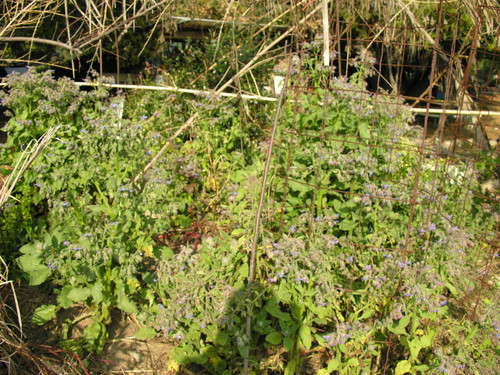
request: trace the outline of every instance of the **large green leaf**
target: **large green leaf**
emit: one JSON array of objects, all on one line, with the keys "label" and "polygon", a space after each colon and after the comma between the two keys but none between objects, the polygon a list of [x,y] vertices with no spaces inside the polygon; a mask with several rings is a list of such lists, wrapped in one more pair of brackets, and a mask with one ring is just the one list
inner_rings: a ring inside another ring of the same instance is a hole
[{"label": "large green leaf", "polygon": [[83,337],[86,343],[88,351],[94,351],[98,354],[101,354],[107,339],[107,333],[105,325],[99,322],[94,322],[87,326],[83,333]]},{"label": "large green leaf", "polygon": [[91,295],[91,291],[89,288],[83,287],[84,288],[78,287],[74,287],[67,293],[67,298],[73,302],[80,302],[85,300]]},{"label": "large green leaf", "polygon": [[41,252],[41,248],[34,244],[29,243],[31,244],[27,244],[20,248],[19,251],[24,254],[36,254]]},{"label": "large green leaf", "polygon": [[274,317],[275,317],[283,321],[291,321],[291,318],[289,314],[281,311],[277,305],[267,305],[265,308],[268,313]]},{"label": "large green leaf", "polygon": [[98,304],[102,302],[103,298],[103,286],[101,282],[99,281],[94,284],[91,289],[91,294],[94,302]]},{"label": "large green leaf", "polygon": [[39,307],[34,311],[32,319],[32,323],[38,325],[42,325],[49,321],[56,315],[57,307],[56,305],[43,305]]},{"label": "large green leaf", "polygon": [[406,327],[409,323],[411,319],[411,315],[407,315],[396,323],[395,323],[390,326],[388,326],[389,331],[393,333],[398,335],[402,335],[406,334]]},{"label": "large green leaf", "polygon": [[290,338],[284,338],[283,343],[283,347],[289,352],[293,350],[294,344],[294,340],[293,340]]},{"label": "large green leaf", "polygon": [[246,262],[242,264],[238,271],[239,275],[239,279],[244,279],[248,278],[249,272],[248,262],[247,264]]},{"label": "large green leaf", "polygon": [[411,371],[411,365],[409,361],[407,360],[403,360],[397,363],[395,370],[395,375],[402,375]]},{"label": "large green leaf", "polygon": [[309,350],[311,347],[312,340],[311,339],[311,331],[309,327],[305,325],[301,325],[299,329],[299,336],[302,343],[307,350]]},{"label": "large green leaf", "polygon": [[145,340],[155,338],[157,333],[155,329],[150,327],[142,327],[136,332],[134,336],[135,338]]},{"label": "large green leaf", "polygon": [[37,256],[27,254],[17,258],[17,262],[21,270],[28,275],[30,285],[39,285],[43,283],[52,273],[51,269],[47,265],[41,264],[41,259]]},{"label": "large green leaf", "polygon": [[362,138],[366,138],[365,139],[370,137],[369,129],[369,125],[367,122],[363,121],[360,121],[358,125],[359,136]]},{"label": "large green leaf", "polygon": [[289,184],[290,189],[294,191],[305,192],[303,193],[313,190],[313,187],[309,186],[304,183],[302,183],[295,181],[289,180],[288,184]]},{"label": "large green leaf", "polygon": [[274,345],[277,345],[281,343],[282,338],[280,333],[275,331],[267,335],[265,339],[270,343]]},{"label": "large green leaf", "polygon": [[358,226],[358,223],[355,222],[351,220],[345,219],[339,225],[339,229],[346,231],[348,231],[354,229]]},{"label": "large green leaf", "polygon": [[73,301],[67,297],[69,293],[73,287],[69,285],[67,285],[63,287],[59,295],[58,300],[60,305],[64,308],[68,308],[72,305]]},{"label": "large green leaf", "polygon": [[130,314],[137,314],[138,311],[136,306],[128,297],[125,293],[125,289],[121,284],[117,289],[117,306],[123,311]]}]

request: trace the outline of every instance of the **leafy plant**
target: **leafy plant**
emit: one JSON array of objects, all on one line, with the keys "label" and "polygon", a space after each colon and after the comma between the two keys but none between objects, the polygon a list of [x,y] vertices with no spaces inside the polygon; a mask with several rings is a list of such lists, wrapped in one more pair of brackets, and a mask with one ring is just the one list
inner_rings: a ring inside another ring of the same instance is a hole
[{"label": "leafy plant", "polygon": [[[15,225],[29,222],[28,208],[40,208],[45,221],[25,237],[16,263],[31,285],[46,283],[57,296],[57,305],[43,305],[35,312],[34,323],[43,324],[74,303],[88,307],[93,320],[78,342],[67,337],[72,321],[60,335],[67,348],[100,352],[104,347],[113,308],[135,316],[143,326],[136,335],[142,339],[161,334],[179,344],[171,352],[172,360],[184,366],[194,365],[214,374],[241,372],[247,360],[251,369],[263,368],[291,374],[309,371],[312,357],[322,358],[314,370],[321,374],[393,371],[397,374],[471,370],[486,373],[494,362],[498,345],[498,284],[493,277],[498,266],[496,252],[483,250],[496,225],[497,207],[486,208],[487,198],[479,193],[479,170],[492,171],[486,154],[474,167],[438,157],[421,148],[419,128],[413,126],[410,111],[394,98],[368,93],[362,77],[371,70],[365,65],[351,79],[329,78],[332,72],[317,66],[318,55],[310,51],[311,57],[303,56],[291,81],[309,83],[318,89],[290,100],[273,149],[273,162],[258,249],[256,283],[248,291],[248,258],[268,143],[265,126],[247,121],[250,116],[265,123],[266,115],[256,113],[274,108],[223,101],[215,96],[188,98],[162,93],[92,91],[81,94],[70,82],[53,80],[47,75],[10,77],[11,92],[2,99],[11,106],[10,143],[1,150],[2,161],[15,162],[19,144],[62,121],[67,127],[16,188],[22,203],[6,213],[5,228],[15,237]],[[63,101],[59,107],[37,87],[31,94],[19,95],[16,84],[25,91],[38,80],[79,104],[78,113],[66,114]],[[196,110],[200,114],[196,129],[172,139],[174,128]],[[169,139],[168,149],[140,179],[135,179]],[[51,117],[39,108],[39,100],[56,109]],[[31,127],[22,118],[25,114],[40,127]],[[251,334],[247,335],[246,318],[250,312]]]}]

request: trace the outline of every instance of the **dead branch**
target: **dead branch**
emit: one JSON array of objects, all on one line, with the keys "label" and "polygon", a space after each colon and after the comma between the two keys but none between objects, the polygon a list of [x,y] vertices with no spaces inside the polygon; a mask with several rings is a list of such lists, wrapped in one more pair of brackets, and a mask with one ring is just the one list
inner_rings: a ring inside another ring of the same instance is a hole
[{"label": "dead branch", "polygon": [[46,44],[55,46],[63,48],[68,50],[77,55],[81,55],[81,51],[79,48],[75,48],[68,44],[52,40],[35,37],[22,37],[0,37],[0,41],[7,42],[28,42]]}]

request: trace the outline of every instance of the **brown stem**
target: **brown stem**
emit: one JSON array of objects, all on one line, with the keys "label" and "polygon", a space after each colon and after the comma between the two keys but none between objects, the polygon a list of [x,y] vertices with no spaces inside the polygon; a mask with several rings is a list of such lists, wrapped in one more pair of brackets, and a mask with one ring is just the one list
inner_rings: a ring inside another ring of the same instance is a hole
[{"label": "brown stem", "polygon": [[20,36],[16,37],[0,37],[0,41],[7,42],[31,42],[51,45],[59,47],[64,48],[78,55],[81,54],[81,50],[64,43],[48,39],[39,38],[35,37],[23,37]]}]

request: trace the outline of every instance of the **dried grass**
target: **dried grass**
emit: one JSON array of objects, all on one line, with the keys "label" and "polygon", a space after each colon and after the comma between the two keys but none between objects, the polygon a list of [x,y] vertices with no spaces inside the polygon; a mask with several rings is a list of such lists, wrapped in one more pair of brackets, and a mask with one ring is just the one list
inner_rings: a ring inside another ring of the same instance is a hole
[{"label": "dried grass", "polygon": [[58,125],[56,128],[52,128],[45,132],[39,140],[31,140],[17,162],[13,170],[3,184],[0,190],[0,209],[11,195],[12,192],[18,180],[22,177],[23,173],[27,170],[40,155],[50,142],[62,125]]},{"label": "dried grass", "polygon": [[[0,294],[1,298],[0,307],[0,363],[3,363],[9,374],[17,374],[18,365],[14,359],[14,355],[22,344],[22,323],[19,306],[13,282],[8,278],[8,268],[1,256],[0,257],[0,265],[1,269],[0,278]],[[8,295],[12,295],[15,308],[13,309],[4,302]],[[11,319],[12,313],[14,312],[15,319]]]},{"label": "dried grass", "polygon": [[[0,255],[0,373],[12,375],[31,374],[54,375],[62,373],[69,374],[79,374],[70,363],[61,356],[57,355],[58,365],[48,364],[54,360],[35,354],[32,349],[35,347],[42,348],[49,352],[54,352],[50,348],[25,342],[23,328],[20,305],[13,281],[9,279],[8,270],[8,266]],[[65,368],[63,372],[53,370],[57,367],[60,369]]]}]

